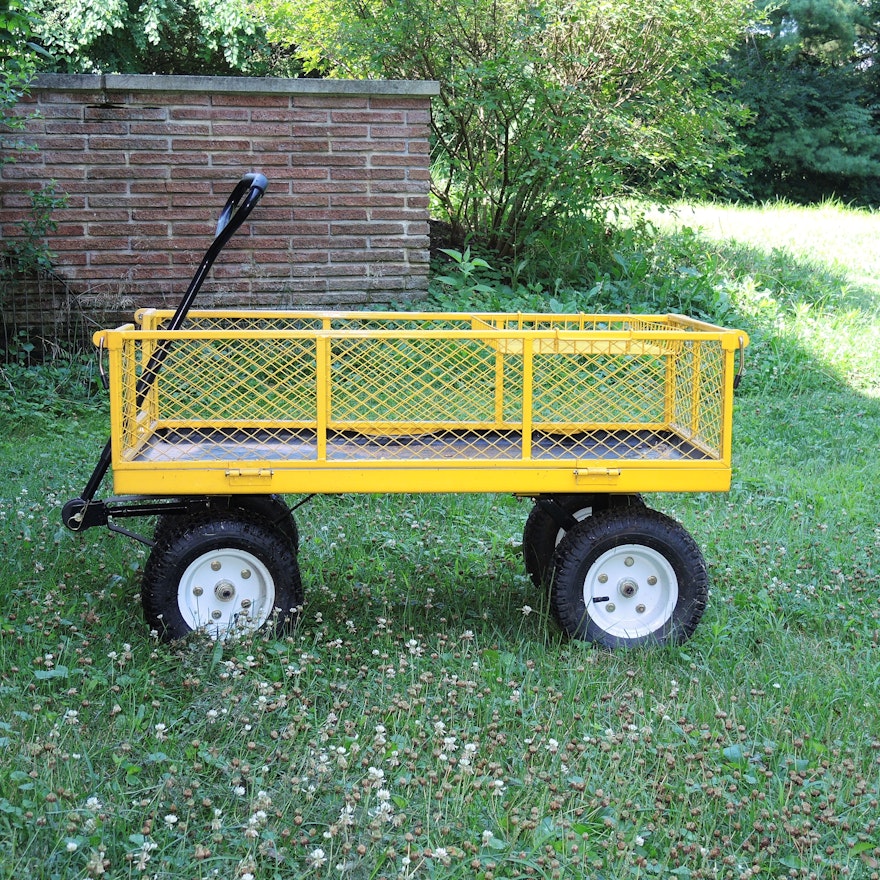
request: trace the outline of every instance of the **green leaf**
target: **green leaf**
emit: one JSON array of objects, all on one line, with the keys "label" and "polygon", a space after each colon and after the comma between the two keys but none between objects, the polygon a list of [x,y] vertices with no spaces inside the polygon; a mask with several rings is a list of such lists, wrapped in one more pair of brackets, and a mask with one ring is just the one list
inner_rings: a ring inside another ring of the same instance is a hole
[{"label": "green leaf", "polygon": [[723,749],[723,754],[726,760],[732,764],[740,765],[741,766],[748,763],[748,758],[746,752],[741,744],[734,744]]},{"label": "green leaf", "polygon": [[59,678],[68,678],[70,673],[68,667],[60,665],[48,670],[35,670],[34,673],[35,678],[39,680],[49,680]]}]

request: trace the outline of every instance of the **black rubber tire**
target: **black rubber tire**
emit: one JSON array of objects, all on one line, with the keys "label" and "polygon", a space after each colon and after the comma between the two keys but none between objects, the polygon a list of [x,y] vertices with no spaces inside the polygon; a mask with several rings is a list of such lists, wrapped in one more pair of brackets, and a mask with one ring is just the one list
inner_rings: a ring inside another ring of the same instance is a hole
[{"label": "black rubber tire", "polygon": [[[534,585],[539,588],[547,588],[552,577],[554,554],[568,528],[559,522],[560,516],[580,521],[593,514],[613,508],[644,507],[644,503],[639,495],[614,495],[606,493],[585,493],[558,495],[536,501],[526,521],[523,532],[522,546],[525,567]],[[546,501],[553,501],[558,507],[556,514],[546,509]]]},{"label": "black rubber tire", "polygon": [[[296,552],[287,534],[256,513],[238,508],[225,511],[209,510],[190,516],[176,516],[163,530],[146,563],[141,594],[143,609],[147,623],[165,642],[183,638],[198,629],[204,629],[211,638],[225,640],[238,634],[263,629],[279,630],[294,620],[304,599]],[[210,616],[212,611],[219,613],[217,620]],[[249,607],[241,602],[250,599]]]},{"label": "black rubber tire", "polygon": [[[206,510],[241,510],[250,511],[257,514],[274,525],[287,535],[295,551],[299,550],[299,534],[297,524],[293,513],[280,494],[268,495],[242,495],[212,496],[204,498]],[[176,526],[186,515],[176,514],[167,514],[158,516],[153,536],[154,544],[162,541],[167,530]]]},{"label": "black rubber tire", "polygon": [[654,510],[637,508],[611,509],[587,518],[569,531],[556,550],[550,596],[551,608],[561,627],[570,637],[596,643],[610,649],[626,648],[649,644],[681,644],[692,635],[704,612],[708,598],[708,572],[702,553],[690,534],[676,521]]}]

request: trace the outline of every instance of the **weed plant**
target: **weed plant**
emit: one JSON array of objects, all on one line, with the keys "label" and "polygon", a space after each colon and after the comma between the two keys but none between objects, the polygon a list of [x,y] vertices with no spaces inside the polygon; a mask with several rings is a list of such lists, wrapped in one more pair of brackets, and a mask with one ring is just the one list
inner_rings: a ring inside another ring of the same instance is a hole
[{"label": "weed plant", "polygon": [[[748,216],[715,209],[726,233],[716,243],[708,233],[671,228],[650,248],[628,253],[581,289],[555,290],[535,279],[486,291],[437,292],[436,304],[467,308],[578,307],[695,311],[750,331],[754,339],[736,406],[734,485],[729,495],[654,495],[646,501],[681,520],[705,550],[713,581],[711,604],[693,639],[679,648],[607,653],[560,637],[522,567],[520,541],[529,502],[495,496],[324,496],[299,511],[306,606],[294,632],[221,645],[195,638],[170,647],[149,636],[136,605],[147,547],[97,530],[75,537],[60,525],[59,505],[79,493],[107,431],[104,403],[59,390],[65,405],[18,416],[5,380],[0,415],[0,590],[0,877],[15,878],[445,878],[876,878],[880,873],[880,538],[876,487],[880,482],[880,368],[877,351],[880,273],[857,255],[816,247],[820,232],[849,212],[803,214],[805,253],[773,240],[775,210]],[[730,232],[735,220],[747,232],[759,216],[769,223],[758,242]],[[858,214],[852,222],[875,241],[877,216]],[[478,282],[493,287],[492,271],[478,266]]]}]

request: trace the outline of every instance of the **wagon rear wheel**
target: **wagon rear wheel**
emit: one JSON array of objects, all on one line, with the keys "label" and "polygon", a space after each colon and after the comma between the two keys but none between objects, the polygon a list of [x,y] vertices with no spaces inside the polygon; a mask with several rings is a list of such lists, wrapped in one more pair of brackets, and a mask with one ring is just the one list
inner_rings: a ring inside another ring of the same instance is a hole
[{"label": "wagon rear wheel", "polygon": [[572,637],[597,643],[609,648],[631,647],[644,644],[679,644],[691,636],[703,614],[708,598],[708,576],[705,561],[695,541],[680,524],[655,510],[632,508],[599,513],[583,521],[569,531],[557,549],[550,595],[552,610],[563,629]]},{"label": "wagon rear wheel", "polygon": [[178,517],[163,530],[146,564],[142,590],[142,603],[147,622],[165,641],[181,638],[194,631],[203,631],[213,639],[224,640],[267,627],[278,628],[294,619],[303,599],[296,554],[289,535],[258,514],[246,510],[205,511],[190,517]]},{"label": "wagon rear wheel", "polygon": [[568,531],[577,523],[596,513],[613,508],[643,507],[644,503],[639,495],[615,495],[604,493],[584,493],[580,494],[566,494],[537,499],[525,523],[522,542],[525,567],[535,586],[541,588],[548,585],[553,571],[553,560],[556,549]]}]

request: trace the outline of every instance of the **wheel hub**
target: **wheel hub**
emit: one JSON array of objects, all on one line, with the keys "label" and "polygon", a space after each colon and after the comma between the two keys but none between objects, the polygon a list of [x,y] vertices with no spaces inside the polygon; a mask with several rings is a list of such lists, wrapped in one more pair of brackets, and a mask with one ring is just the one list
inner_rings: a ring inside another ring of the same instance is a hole
[{"label": "wheel hub", "polygon": [[275,588],[272,576],[261,560],[247,550],[231,547],[209,551],[194,559],[181,576],[178,588],[178,607],[186,623],[193,629],[204,628],[212,638],[227,638],[231,633],[257,629],[267,620],[273,609],[275,600]]},{"label": "wheel hub", "polygon": [[625,578],[619,583],[618,588],[621,595],[625,598],[633,598],[637,593],[639,589],[639,586],[637,582],[630,578]]},{"label": "wheel hub", "polygon": [[223,579],[216,584],[214,588],[214,593],[218,600],[226,602],[231,601],[235,598],[236,592],[235,586],[230,580]]},{"label": "wheel hub", "polygon": [[678,598],[678,580],[670,564],[661,553],[646,545],[626,544],[612,549],[598,557],[588,571],[583,587],[585,604],[592,619],[606,633],[615,637],[630,639],[638,638],[661,629],[673,614]]}]

